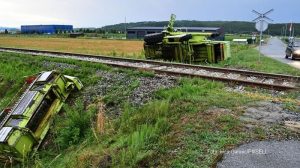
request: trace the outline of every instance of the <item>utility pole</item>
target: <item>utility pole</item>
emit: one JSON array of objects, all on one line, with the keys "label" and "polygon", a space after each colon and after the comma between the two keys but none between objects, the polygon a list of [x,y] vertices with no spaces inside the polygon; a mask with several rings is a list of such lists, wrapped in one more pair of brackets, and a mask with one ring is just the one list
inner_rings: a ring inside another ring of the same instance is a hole
[{"label": "utility pole", "polygon": [[289,37],[292,37],[293,24],[291,21],[290,28],[289,29],[290,33]]},{"label": "utility pole", "polygon": [[284,37],[286,40],[287,28],[287,24],[285,24],[285,33]]},{"label": "utility pole", "polygon": [[126,15],[125,18],[125,22],[124,27],[125,29],[124,30],[125,38],[127,38],[127,24]]},{"label": "utility pole", "polygon": [[262,40],[262,36],[264,31],[267,30],[268,26],[268,22],[265,20],[272,21],[270,22],[274,21],[265,15],[267,15],[274,11],[274,9],[272,9],[264,13],[260,13],[254,10],[251,11],[257,15],[259,16],[257,18],[252,21],[257,23],[256,24],[255,26],[258,31],[260,31],[260,35],[259,52],[259,61],[260,63],[261,52]]}]

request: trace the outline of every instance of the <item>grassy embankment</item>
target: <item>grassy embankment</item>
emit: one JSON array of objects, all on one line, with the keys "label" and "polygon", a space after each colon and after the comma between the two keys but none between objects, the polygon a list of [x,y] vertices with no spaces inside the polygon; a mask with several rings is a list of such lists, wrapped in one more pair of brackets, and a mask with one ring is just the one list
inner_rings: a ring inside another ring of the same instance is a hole
[{"label": "grassy embankment", "polygon": [[[30,159],[23,163],[23,167],[68,167],[96,167],[108,165],[115,167],[132,167],[151,166],[174,167],[211,167],[219,156],[218,151],[226,149],[250,139],[264,138],[266,133],[258,126],[251,131],[245,129],[245,124],[238,119],[243,112],[239,107],[251,102],[262,99],[273,100],[270,96],[255,97],[238,93],[226,91],[225,84],[198,79],[181,79],[175,88],[158,91],[151,102],[140,107],[134,107],[127,101],[127,97],[138,84],[136,80],[139,76],[150,76],[152,75],[131,71],[125,71],[129,79],[133,80],[131,85],[116,83],[116,86],[102,97],[94,97],[94,101],[90,104],[83,104],[83,91],[72,96],[54,122],[47,140],[48,144]],[[65,74],[76,76],[80,78],[84,84],[86,89],[97,84],[101,77],[96,75],[96,71],[101,70],[116,72],[122,71],[102,65],[69,60],[28,56],[24,55],[7,53],[0,53],[0,96],[1,100],[0,107],[4,107],[22,85],[23,76],[34,74],[43,70],[51,70],[56,68],[55,62],[62,62],[77,66],[77,68],[66,68],[60,70]],[[104,104],[118,104],[122,107],[120,116],[110,117],[103,108],[99,108]],[[234,54],[230,61],[222,65],[234,64],[236,59],[253,58],[242,53],[247,50],[241,50]],[[285,100],[294,100],[299,95],[287,94],[280,97]],[[248,67],[249,61],[236,66]],[[297,73],[291,68],[286,68],[292,73]],[[223,113],[219,108],[230,110]],[[44,64],[49,62],[54,62],[48,66]],[[258,68],[254,65],[248,68]],[[272,71],[272,69],[263,69],[267,71]],[[98,120],[101,115],[105,116]],[[104,122],[104,126],[99,128]],[[254,55],[258,54],[253,51]]]},{"label": "grassy embankment", "polygon": [[[1,35],[0,38],[0,46],[23,48],[30,48],[44,50],[49,50],[71,52],[77,53],[98,54],[103,54],[115,56],[120,56],[132,58],[140,58],[144,59],[143,48],[143,41],[112,40],[92,39],[81,39],[59,38],[47,38],[43,36],[39,37],[31,36],[5,36]],[[232,53],[232,57],[225,61],[220,64],[212,65],[214,66],[218,66],[252,70],[274,73],[280,73],[287,74],[300,75],[300,71],[296,69],[284,64],[270,58],[264,57],[261,58],[261,62],[259,62],[258,53],[253,46],[246,46],[231,45]],[[226,36],[227,39],[235,37],[236,36]],[[249,37],[244,35],[241,37]]]},{"label": "grassy embankment", "polygon": [[[295,75],[300,76],[300,70],[299,70],[288,65],[280,62],[271,58],[263,56],[263,54],[259,59],[259,54],[257,50],[253,46],[243,45],[232,45],[231,47],[232,57],[224,61],[219,64],[215,64],[212,66],[217,66],[233,68],[239,69],[252,70],[265,72],[272,73]],[[259,61],[260,58],[260,63]]]}]

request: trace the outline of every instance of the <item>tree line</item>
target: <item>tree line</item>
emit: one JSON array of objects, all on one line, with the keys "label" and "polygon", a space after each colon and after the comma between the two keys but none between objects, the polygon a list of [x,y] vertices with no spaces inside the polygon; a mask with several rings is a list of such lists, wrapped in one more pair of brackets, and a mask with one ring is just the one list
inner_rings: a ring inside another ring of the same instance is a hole
[{"label": "tree line", "polygon": [[[257,31],[255,28],[255,23],[251,22],[239,21],[207,21],[181,20],[175,22],[175,27],[220,27],[224,28],[225,33],[234,34],[250,34]],[[95,30],[97,31],[102,30],[100,31],[108,32],[112,32],[116,33],[119,32],[124,33],[126,29],[126,28],[135,27],[164,27],[168,25],[168,21],[164,21],[156,22],[151,21],[149,22],[142,22],[126,23],[128,24],[123,23],[112,25],[105,26]],[[282,35],[286,34],[289,35],[290,23],[277,23],[275,24],[270,24],[268,30],[264,33],[271,35]],[[294,33],[296,35],[300,35],[300,24],[298,23],[293,23]]]}]

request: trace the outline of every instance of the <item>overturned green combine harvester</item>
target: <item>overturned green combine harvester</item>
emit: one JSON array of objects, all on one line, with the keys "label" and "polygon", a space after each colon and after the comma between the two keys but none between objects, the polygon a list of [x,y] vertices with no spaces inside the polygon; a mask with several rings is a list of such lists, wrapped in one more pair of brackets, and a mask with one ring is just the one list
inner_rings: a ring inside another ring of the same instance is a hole
[{"label": "overturned green combine harvester", "polygon": [[28,78],[26,81],[29,86],[25,91],[21,97],[12,108],[8,108],[2,111],[0,115],[0,157],[1,161],[6,161],[12,159],[22,161],[22,159],[26,157],[34,150],[38,148],[46,135],[54,115],[59,112],[64,102],[73,90],[80,90],[83,86],[81,82],[75,77],[63,75],[55,71],[50,71],[46,72],[43,72],[36,76]]},{"label": "overturned green combine harvester", "polygon": [[145,43],[144,44],[145,55],[147,59],[158,59],[183,63],[195,64],[202,63],[216,63],[224,60],[230,56],[230,43],[227,41],[214,41],[210,39],[217,35],[214,33],[194,33],[180,32],[176,32],[174,28],[175,16],[176,15],[172,14],[169,24],[166,30],[161,33],[157,33],[146,35],[144,39]]}]

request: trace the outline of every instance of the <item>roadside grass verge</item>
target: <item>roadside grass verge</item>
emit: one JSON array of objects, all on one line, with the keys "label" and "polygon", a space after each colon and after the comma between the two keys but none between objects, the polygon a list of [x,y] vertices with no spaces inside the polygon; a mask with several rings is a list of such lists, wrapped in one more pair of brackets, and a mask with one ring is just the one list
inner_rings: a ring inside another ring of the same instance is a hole
[{"label": "roadside grass verge", "polygon": [[[225,150],[229,146],[237,144],[246,139],[247,135],[241,131],[241,123],[239,122],[237,112],[222,112],[222,109],[228,109],[233,110],[242,105],[255,100],[241,94],[226,92],[224,89],[224,85],[220,83],[196,79],[183,79],[179,87],[158,93],[158,97],[171,99],[173,112],[178,118],[174,118],[171,132],[168,137],[168,149],[166,155],[163,155],[163,162],[165,167],[210,167],[218,156],[218,152],[212,152],[215,151]],[[212,112],[206,112],[211,108],[216,110]]]},{"label": "roadside grass verge", "polygon": [[[73,94],[61,112],[55,119],[45,146],[29,160],[22,164],[23,167],[55,167],[59,168],[64,167],[173,167],[211,167],[219,157],[219,151],[228,149],[247,140],[265,137],[265,131],[258,128],[253,132],[244,129],[244,124],[238,118],[243,112],[240,107],[253,101],[264,100],[264,97],[256,97],[240,93],[226,91],[226,84],[199,79],[182,78],[177,86],[173,88],[160,90],[155,93],[153,100],[140,107],[136,107],[127,102],[125,98],[121,99],[120,97],[126,97],[131,90],[139,84],[135,82],[130,86],[120,83],[116,83],[117,87],[105,96],[89,104],[84,101],[82,93]],[[1,81],[11,84],[9,89],[2,91],[3,96],[9,101],[23,83],[23,76],[34,74],[44,70],[51,70],[56,68],[55,63],[63,63],[69,65],[59,69],[63,74],[77,76],[82,81],[86,88],[97,84],[101,77],[95,75],[98,70],[103,70],[113,72],[124,72],[134,80],[138,76],[150,76],[154,74],[128,70],[116,69],[100,64],[55,58],[49,58],[19,54],[5,53],[0,53],[0,65],[5,68],[0,69]],[[105,108],[99,108],[99,104],[107,104],[113,102],[121,106],[121,114],[116,117],[109,117]],[[1,103],[0,108],[4,107],[5,103]],[[100,124],[102,131],[97,130]]]},{"label": "roadside grass verge", "polygon": [[273,59],[262,55],[260,58],[260,63],[259,60],[259,52],[253,47],[255,46],[239,45],[232,45],[232,57],[224,61],[219,64],[214,64],[214,66],[227,67],[231,68],[242,69],[258,71],[272,73],[295,75],[300,76],[300,70],[297,69],[286,64],[285,64]]},{"label": "roadside grass verge", "polygon": [[[196,79],[182,79],[178,87],[166,90],[164,89],[156,93],[156,100],[138,108],[125,103],[122,109],[122,113],[119,118],[108,120],[105,125],[105,134],[100,134],[89,130],[82,138],[83,142],[78,144],[70,144],[68,148],[63,149],[59,149],[50,154],[45,151],[40,151],[40,158],[35,158],[35,162],[42,166],[61,167],[70,166],[91,167],[104,166],[119,167],[154,167],[158,166],[185,167],[190,166],[209,167],[218,155],[209,151],[224,149],[229,146],[239,143],[246,139],[249,135],[241,130],[241,125],[235,113],[205,113],[210,107],[234,109],[243,104],[254,101],[255,100],[236,93],[232,93],[224,91],[224,85],[220,83]],[[73,117],[62,117],[61,119],[68,123]],[[88,125],[91,130],[96,126],[92,120]],[[62,131],[68,127],[53,126]],[[58,159],[52,160],[60,154]],[[77,109],[74,109],[75,114]]]}]

